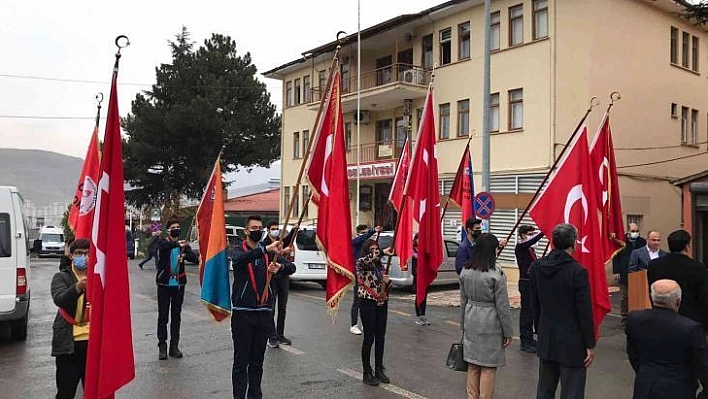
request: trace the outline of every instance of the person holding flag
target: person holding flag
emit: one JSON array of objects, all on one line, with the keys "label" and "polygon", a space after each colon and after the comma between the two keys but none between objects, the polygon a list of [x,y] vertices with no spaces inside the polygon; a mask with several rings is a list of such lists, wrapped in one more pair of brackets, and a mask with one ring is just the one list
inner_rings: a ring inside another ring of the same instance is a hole
[{"label": "person holding flag", "polygon": [[534,246],[538,241],[544,237],[543,232],[537,231],[532,225],[523,225],[518,228],[519,240],[515,247],[515,255],[519,271],[519,278],[518,285],[521,298],[521,310],[519,320],[521,344],[521,350],[530,353],[537,353],[537,343],[534,338],[534,327],[532,309],[532,300],[531,285],[528,272],[531,264],[538,259],[536,253]]}]

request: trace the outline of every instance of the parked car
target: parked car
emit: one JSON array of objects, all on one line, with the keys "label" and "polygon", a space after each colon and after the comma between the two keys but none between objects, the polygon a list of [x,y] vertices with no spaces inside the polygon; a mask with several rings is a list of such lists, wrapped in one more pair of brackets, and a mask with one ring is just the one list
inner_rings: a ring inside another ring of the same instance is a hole
[{"label": "parked car", "polygon": [[318,282],[323,288],[326,287],[327,273],[327,260],[324,252],[318,246],[316,240],[316,226],[301,226],[296,237],[294,246],[289,260],[295,264],[296,268],[296,272],[290,276],[291,281],[305,281]]},{"label": "parked car", "polygon": [[[229,225],[225,225],[226,232],[227,243],[229,247],[229,254],[237,242],[245,238],[244,227]],[[187,238],[187,241],[191,248],[194,253],[198,256],[199,252],[198,230],[196,225],[193,225],[190,230],[189,235]]]},{"label": "parked car", "polygon": [[62,229],[54,226],[45,226],[41,228],[37,241],[41,242],[41,246],[37,244],[38,256],[42,257],[45,255],[64,255],[65,243],[63,231]]},{"label": "parked car", "polygon": [[16,187],[0,186],[0,328],[5,329],[9,328],[12,339],[25,340],[27,336],[28,318],[30,303],[30,248],[27,230],[22,212],[22,198]]}]

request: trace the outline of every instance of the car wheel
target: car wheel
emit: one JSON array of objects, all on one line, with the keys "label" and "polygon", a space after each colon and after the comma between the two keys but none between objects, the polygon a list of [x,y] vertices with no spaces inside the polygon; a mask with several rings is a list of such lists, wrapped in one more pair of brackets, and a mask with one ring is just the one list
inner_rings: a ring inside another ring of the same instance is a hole
[{"label": "car wheel", "polygon": [[326,290],[327,286],[327,282],[325,281],[319,281],[321,282],[317,282],[321,285],[322,289]]},{"label": "car wheel", "polygon": [[22,320],[20,320],[17,324],[12,327],[11,336],[12,340],[25,341],[27,337],[28,324],[29,312],[27,312]]}]

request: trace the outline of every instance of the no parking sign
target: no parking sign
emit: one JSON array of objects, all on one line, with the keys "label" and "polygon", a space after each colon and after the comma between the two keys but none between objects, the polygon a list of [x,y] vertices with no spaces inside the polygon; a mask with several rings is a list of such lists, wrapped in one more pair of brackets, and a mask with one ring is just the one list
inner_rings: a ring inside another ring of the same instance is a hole
[{"label": "no parking sign", "polygon": [[488,220],[494,212],[495,208],[495,202],[492,195],[487,192],[479,192],[474,198],[474,205],[475,213],[478,218]]}]

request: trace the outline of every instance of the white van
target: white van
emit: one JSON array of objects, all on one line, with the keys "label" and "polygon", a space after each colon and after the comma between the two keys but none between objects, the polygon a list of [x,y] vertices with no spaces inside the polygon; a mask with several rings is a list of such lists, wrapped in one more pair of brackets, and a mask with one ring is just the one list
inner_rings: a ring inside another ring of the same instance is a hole
[{"label": "white van", "polygon": [[301,226],[296,237],[294,249],[289,258],[296,266],[296,272],[290,276],[291,281],[310,281],[317,282],[324,287],[326,287],[327,275],[327,260],[325,254],[318,246],[316,240],[316,226]]},{"label": "white van", "polygon": [[27,334],[28,314],[30,303],[30,270],[29,266],[30,250],[26,226],[22,212],[22,198],[15,187],[5,186],[0,186],[0,329],[10,328],[12,338],[25,341]]},{"label": "white van", "polygon": [[38,238],[41,242],[41,248],[37,256],[41,257],[44,255],[63,255],[65,245],[63,229],[53,226],[45,226],[40,229],[40,232]]}]

